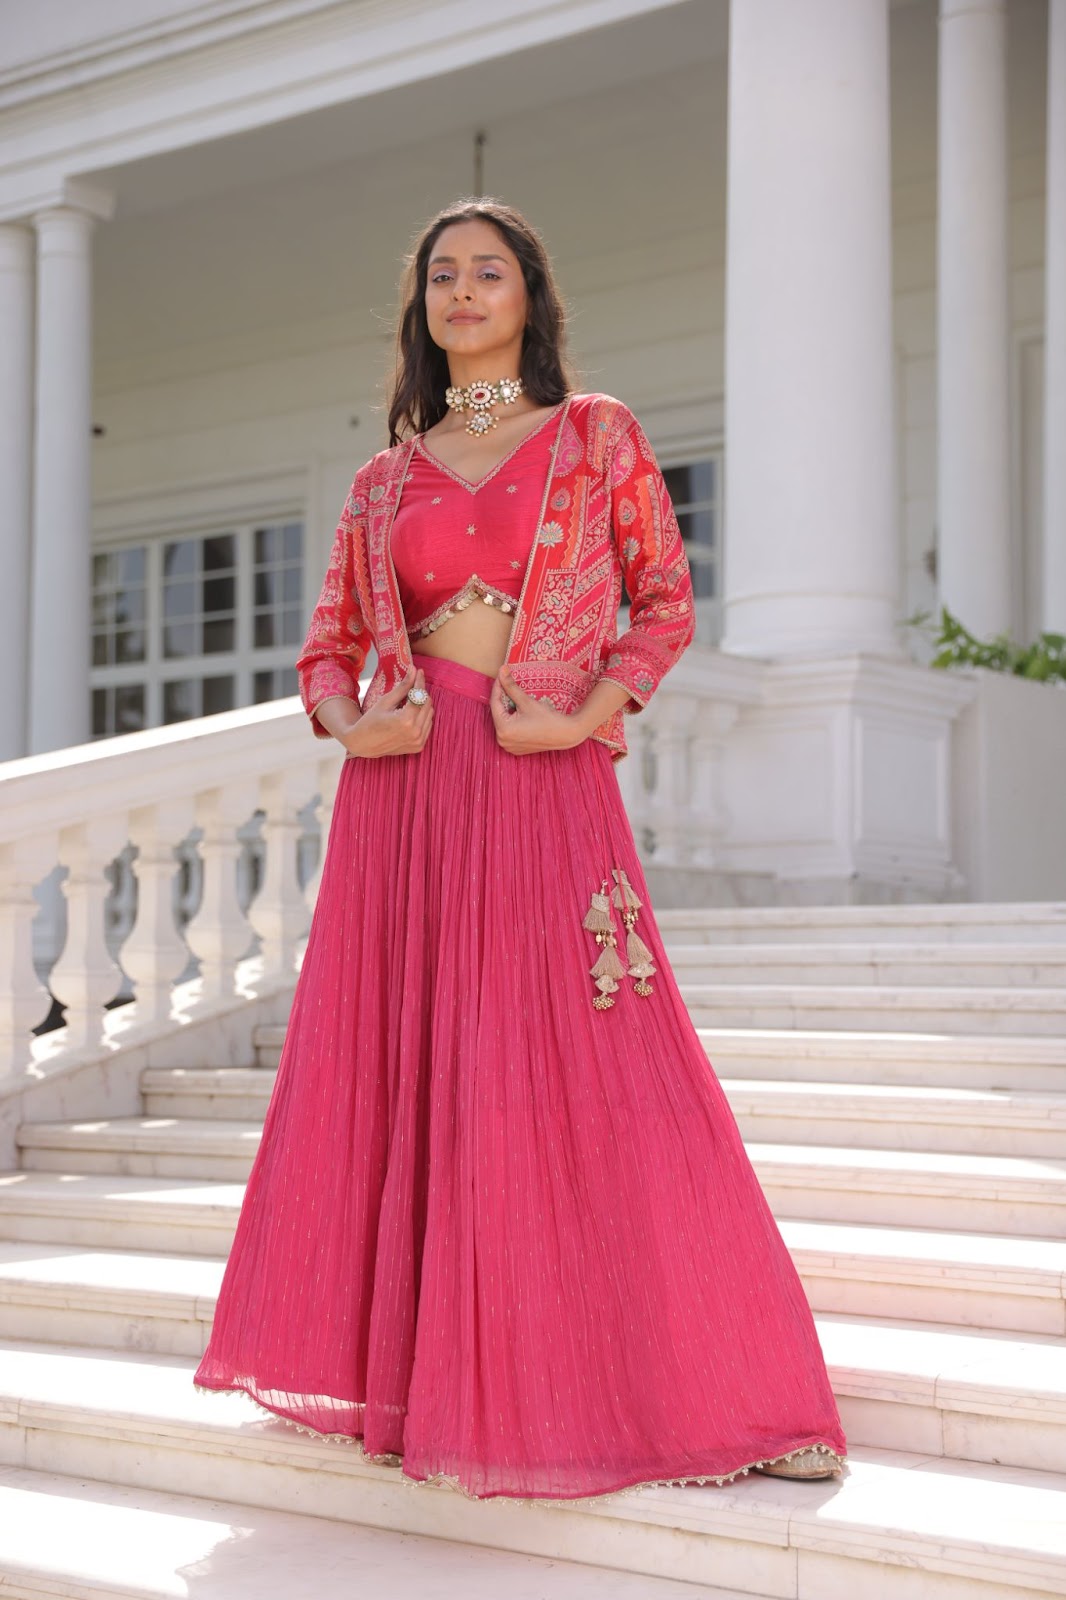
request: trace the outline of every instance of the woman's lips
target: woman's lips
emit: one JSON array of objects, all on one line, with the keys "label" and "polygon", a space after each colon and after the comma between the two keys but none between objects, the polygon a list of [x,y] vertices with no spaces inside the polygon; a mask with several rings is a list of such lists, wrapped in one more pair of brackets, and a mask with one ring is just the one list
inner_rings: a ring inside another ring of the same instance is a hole
[{"label": "woman's lips", "polygon": [[485,319],[482,316],[474,314],[457,314],[447,319],[451,323],[462,323],[479,322]]}]

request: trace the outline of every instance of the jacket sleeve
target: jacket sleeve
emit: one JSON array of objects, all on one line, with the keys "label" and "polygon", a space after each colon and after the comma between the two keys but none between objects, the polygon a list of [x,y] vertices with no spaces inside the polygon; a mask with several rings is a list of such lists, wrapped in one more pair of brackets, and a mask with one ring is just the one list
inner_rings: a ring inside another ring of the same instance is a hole
[{"label": "jacket sleeve", "polygon": [[316,716],[318,706],[329,697],[344,696],[359,705],[359,678],[373,640],[362,613],[355,584],[355,548],[365,536],[366,501],[361,475],[357,475],[349,492],[336,531],[327,570],[296,668],[300,695],[317,737],[331,737]]},{"label": "jacket sleeve", "polygon": [[678,522],[661,470],[641,425],[627,408],[621,407],[621,425],[606,461],[614,536],[630,606],[629,626],[616,642],[598,675],[628,688],[630,697],[621,710],[633,714],[644,708],[665,674],[694,640],[695,612],[691,573]]}]

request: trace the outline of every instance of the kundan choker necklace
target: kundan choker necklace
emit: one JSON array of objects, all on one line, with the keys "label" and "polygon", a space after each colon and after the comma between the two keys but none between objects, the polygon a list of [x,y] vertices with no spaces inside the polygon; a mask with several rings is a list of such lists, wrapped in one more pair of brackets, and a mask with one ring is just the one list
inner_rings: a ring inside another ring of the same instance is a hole
[{"label": "kundan choker necklace", "polygon": [[496,426],[498,419],[489,408],[500,404],[507,405],[513,404],[523,390],[521,378],[504,378],[495,383],[486,381],[477,381],[465,387],[451,386],[447,388],[445,398],[448,406],[459,413],[469,410],[472,414],[466,424],[466,431],[475,436],[483,435]]}]

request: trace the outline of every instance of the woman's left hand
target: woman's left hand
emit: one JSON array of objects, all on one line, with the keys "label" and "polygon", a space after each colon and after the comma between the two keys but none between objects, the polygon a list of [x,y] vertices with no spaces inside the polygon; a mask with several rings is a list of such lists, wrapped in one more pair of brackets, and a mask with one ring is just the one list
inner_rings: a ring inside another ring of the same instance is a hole
[{"label": "woman's left hand", "polygon": [[[575,718],[559,711],[547,701],[539,700],[518,687],[506,665],[499,670],[491,691],[490,707],[495,725],[498,743],[511,754],[520,755],[541,751],[572,748],[583,741],[585,736]],[[505,694],[514,701],[516,709],[512,712],[507,711],[504,704]]]}]

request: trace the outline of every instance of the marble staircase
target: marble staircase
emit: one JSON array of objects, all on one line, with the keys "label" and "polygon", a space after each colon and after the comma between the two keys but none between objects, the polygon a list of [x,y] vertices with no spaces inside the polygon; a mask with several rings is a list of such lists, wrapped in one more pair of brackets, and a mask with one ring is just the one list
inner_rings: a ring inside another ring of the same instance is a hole
[{"label": "marble staircase", "polygon": [[[265,1415],[241,1395],[201,1395],[191,1387],[276,1068],[284,1029],[259,1027],[254,1065],[145,1068],[137,1114],[22,1123],[16,1168],[0,1174],[0,1594],[222,1597],[356,1593],[362,1597],[524,1595],[652,1600],[1025,1600],[1066,1593],[1066,906],[824,908],[658,914],[673,966],[806,1286],[849,1439],[849,1473],[833,1483],[793,1483],[752,1474],[727,1487],[661,1486],[574,1502],[477,1501],[364,1461],[357,1446],[314,1438]],[[135,1573],[121,1562],[122,1543],[141,1551]]]}]

